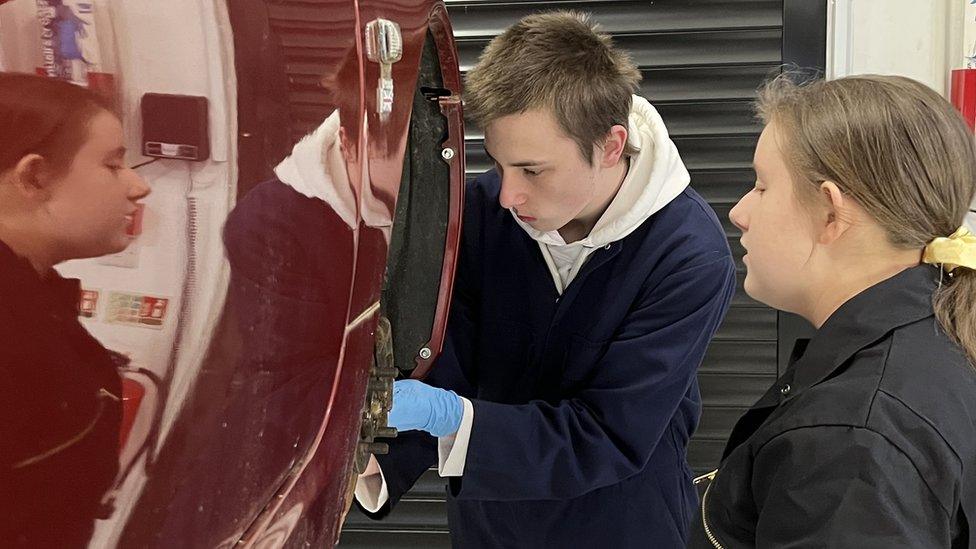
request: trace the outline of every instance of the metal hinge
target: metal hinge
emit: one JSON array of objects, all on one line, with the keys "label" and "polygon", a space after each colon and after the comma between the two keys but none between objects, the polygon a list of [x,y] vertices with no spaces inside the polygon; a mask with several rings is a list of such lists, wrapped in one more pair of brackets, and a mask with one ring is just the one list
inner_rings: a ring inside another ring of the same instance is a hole
[{"label": "metal hinge", "polygon": [[403,45],[400,27],[397,23],[382,18],[378,18],[366,24],[365,41],[367,58],[380,65],[380,77],[378,81],[376,94],[377,111],[381,119],[386,117],[393,111],[394,87],[392,72],[392,64],[401,60],[403,52]]}]

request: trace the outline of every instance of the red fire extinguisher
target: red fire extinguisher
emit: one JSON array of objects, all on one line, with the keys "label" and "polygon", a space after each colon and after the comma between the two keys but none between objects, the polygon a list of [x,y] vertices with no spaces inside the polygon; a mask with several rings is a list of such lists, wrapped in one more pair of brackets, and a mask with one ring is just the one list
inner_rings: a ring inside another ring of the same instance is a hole
[{"label": "red fire extinguisher", "polygon": [[976,130],[976,68],[954,69],[951,75],[951,100],[953,104],[962,114],[971,129]]},{"label": "red fire extinguisher", "polygon": [[[954,69],[951,75],[951,100],[953,104],[962,114],[970,129],[976,131],[976,68]],[[976,226],[976,198],[969,210],[968,218],[970,226]]]}]

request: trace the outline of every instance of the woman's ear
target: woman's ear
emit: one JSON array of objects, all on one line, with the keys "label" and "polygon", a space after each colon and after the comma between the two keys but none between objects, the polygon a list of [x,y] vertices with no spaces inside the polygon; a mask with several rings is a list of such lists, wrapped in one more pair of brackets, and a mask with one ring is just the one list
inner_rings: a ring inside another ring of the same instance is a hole
[{"label": "woman's ear", "polygon": [[853,224],[853,201],[841,191],[837,184],[831,181],[822,181],[819,190],[822,204],[825,209],[825,215],[821,217],[821,225],[818,240],[819,244],[831,244],[840,238]]},{"label": "woman's ear", "polygon": [[53,179],[49,165],[45,158],[40,155],[32,153],[24,156],[13,169],[11,175],[11,181],[16,191],[25,198],[33,198],[46,197],[49,193],[49,187]]}]

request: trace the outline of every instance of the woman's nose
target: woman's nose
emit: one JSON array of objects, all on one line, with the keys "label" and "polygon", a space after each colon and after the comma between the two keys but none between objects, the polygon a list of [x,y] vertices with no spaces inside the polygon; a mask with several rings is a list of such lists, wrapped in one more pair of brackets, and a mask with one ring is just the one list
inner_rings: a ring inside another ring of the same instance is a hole
[{"label": "woman's nose", "polygon": [[729,217],[730,221],[739,229],[744,232],[748,229],[748,218],[746,214],[746,205],[744,204],[748,197],[748,194],[740,199],[738,203],[730,210]]},{"label": "woman's nose", "polygon": [[132,170],[131,175],[132,179],[130,182],[129,193],[129,197],[134,200],[138,200],[144,198],[150,194],[151,188],[143,178]]}]

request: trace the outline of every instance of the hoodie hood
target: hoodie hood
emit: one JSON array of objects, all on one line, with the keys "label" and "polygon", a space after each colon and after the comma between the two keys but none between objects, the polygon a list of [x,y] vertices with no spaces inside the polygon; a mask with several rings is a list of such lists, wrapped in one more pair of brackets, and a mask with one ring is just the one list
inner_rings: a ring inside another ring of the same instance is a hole
[{"label": "hoodie hood", "polygon": [[[367,226],[379,229],[389,244],[392,229],[393,213],[387,202],[378,198],[373,191],[373,184],[369,171],[369,162],[362,162],[361,187],[355,190],[348,173],[341,137],[342,133],[339,112],[335,111],[313,132],[306,136],[293,147],[292,153],[273,170],[280,181],[306,197],[320,200],[329,205],[350,229],[356,229],[360,221]],[[369,135],[365,119],[361,135]]]},{"label": "hoodie hood", "polygon": [[[607,209],[586,238],[568,245],[586,248],[597,248],[626,237],[651,216],[680,195],[690,184],[690,176],[677,151],[658,112],[645,98],[634,95],[628,123],[628,142],[637,147],[640,152],[630,158],[629,170],[616,195]],[[539,232],[513,214],[516,222],[534,239],[543,244],[554,246],[568,246],[557,231]]]},{"label": "hoodie hood", "polygon": [[351,229],[357,226],[357,209],[356,198],[347,174],[345,160],[342,154],[339,137],[340,121],[339,114],[336,110],[313,132],[302,138],[293,148],[292,153],[278,164],[274,171],[279,180],[299,193],[307,197],[321,200],[329,205]]}]

